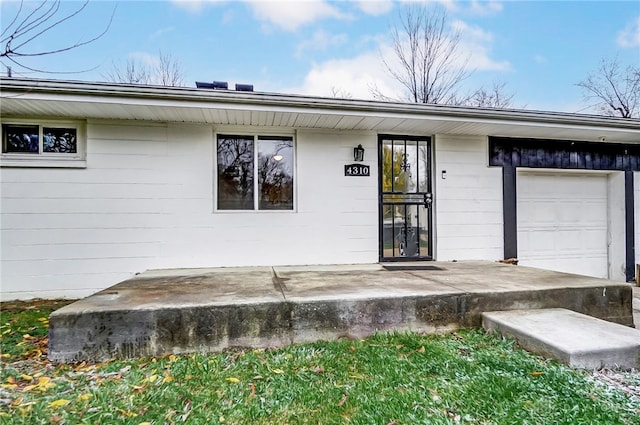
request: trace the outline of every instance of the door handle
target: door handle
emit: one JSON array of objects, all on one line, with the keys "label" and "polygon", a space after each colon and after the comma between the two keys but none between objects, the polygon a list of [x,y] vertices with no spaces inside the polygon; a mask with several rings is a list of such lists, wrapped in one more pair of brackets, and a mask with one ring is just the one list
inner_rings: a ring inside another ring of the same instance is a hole
[{"label": "door handle", "polygon": [[425,208],[429,208],[431,205],[433,201],[432,198],[432,194],[430,193],[425,193],[423,194],[424,198],[424,204]]}]

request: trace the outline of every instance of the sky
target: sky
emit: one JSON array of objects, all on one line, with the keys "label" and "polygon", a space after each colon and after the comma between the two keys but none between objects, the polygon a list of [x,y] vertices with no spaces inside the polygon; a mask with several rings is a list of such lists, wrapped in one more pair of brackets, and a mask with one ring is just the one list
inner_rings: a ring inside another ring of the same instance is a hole
[{"label": "sky", "polygon": [[[182,0],[164,1],[110,1],[92,0],[80,13],[29,42],[24,48],[31,52],[53,50],[91,39],[108,27],[107,32],[96,41],[69,51],[47,56],[25,57],[22,62],[32,69],[45,69],[48,73],[36,72],[12,64],[12,76],[108,82],[108,74],[115,67],[122,69],[129,59],[148,64],[157,63],[160,52],[178,61],[184,74],[184,85],[194,87],[196,81],[227,81],[231,89],[236,83],[253,84],[255,91],[373,100],[372,87],[392,99],[404,99],[405,93],[386,68],[384,62],[392,63],[391,32],[408,1],[369,0],[357,1],[305,0],[295,1],[262,0],[232,1]],[[461,33],[460,50],[473,74],[463,82],[462,93],[504,82],[504,92],[513,95],[512,107],[535,110],[589,113],[580,88],[575,85],[597,69],[601,60],[617,59],[621,65],[640,67],[640,1],[530,1],[432,0],[428,6],[445,8],[449,26]],[[0,7],[2,32],[8,29],[20,6],[20,1],[2,0]],[[83,2],[62,0],[60,16],[78,9]],[[22,7],[22,17],[40,3],[27,0]],[[6,75],[6,59],[0,72]]]}]

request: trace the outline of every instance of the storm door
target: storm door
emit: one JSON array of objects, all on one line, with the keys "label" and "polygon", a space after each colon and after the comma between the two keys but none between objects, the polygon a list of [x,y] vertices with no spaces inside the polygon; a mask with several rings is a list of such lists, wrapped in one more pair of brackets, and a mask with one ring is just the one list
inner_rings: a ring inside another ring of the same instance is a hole
[{"label": "storm door", "polygon": [[432,235],[431,229],[432,217],[431,168],[431,147],[430,138],[424,137],[388,136],[379,136],[380,178],[380,261],[421,260],[432,260]]}]

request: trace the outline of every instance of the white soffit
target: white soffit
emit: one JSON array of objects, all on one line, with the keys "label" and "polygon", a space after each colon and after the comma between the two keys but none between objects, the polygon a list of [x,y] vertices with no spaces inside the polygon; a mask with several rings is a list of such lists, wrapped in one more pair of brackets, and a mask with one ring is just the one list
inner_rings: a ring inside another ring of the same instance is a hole
[{"label": "white soffit", "polygon": [[197,123],[218,125],[267,126],[308,129],[353,130],[416,135],[448,134],[479,135],[596,141],[603,137],[610,142],[640,143],[640,120],[560,113],[516,110],[500,110],[432,105],[334,99],[247,92],[223,91],[189,88],[175,88],[46,80],[28,80],[5,78],[0,80],[0,113],[2,117],[37,117],[89,119],[105,119]]}]

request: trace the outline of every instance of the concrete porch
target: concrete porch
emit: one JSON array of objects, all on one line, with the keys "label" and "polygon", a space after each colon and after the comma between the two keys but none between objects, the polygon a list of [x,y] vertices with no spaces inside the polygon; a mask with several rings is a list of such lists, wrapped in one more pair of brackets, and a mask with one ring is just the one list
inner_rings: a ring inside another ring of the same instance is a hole
[{"label": "concrete porch", "polygon": [[234,346],[269,347],[322,339],[357,338],[392,329],[434,332],[481,326],[483,312],[524,309],[562,308],[633,327],[633,294],[631,285],[607,280],[490,262],[466,261],[353,265],[158,270],[148,271],[54,312],[50,317],[49,356],[51,360],[66,362],[202,351],[215,351]]}]

